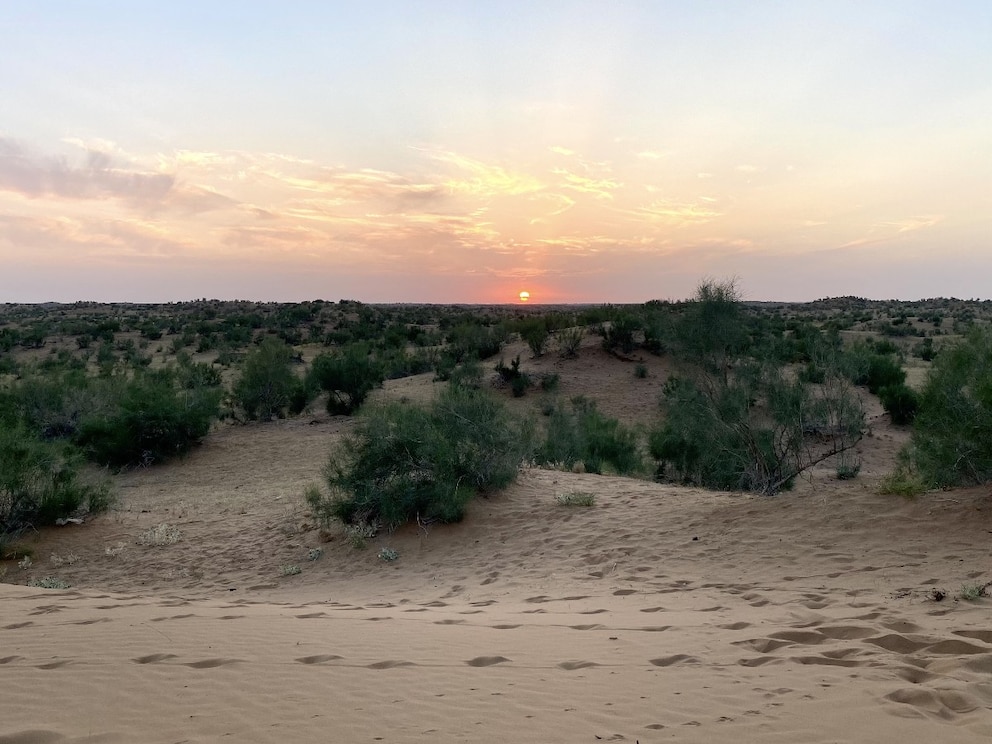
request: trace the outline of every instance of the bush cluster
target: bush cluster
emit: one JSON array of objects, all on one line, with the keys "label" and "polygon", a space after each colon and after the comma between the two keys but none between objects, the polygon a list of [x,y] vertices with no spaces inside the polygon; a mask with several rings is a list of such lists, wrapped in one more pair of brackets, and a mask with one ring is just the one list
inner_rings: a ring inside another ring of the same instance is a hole
[{"label": "bush cluster", "polygon": [[311,489],[306,497],[315,514],[325,522],[336,518],[347,524],[381,524],[390,529],[412,520],[451,522],[461,520],[467,502],[477,493],[502,488],[512,482],[530,446],[530,428],[510,415],[499,400],[482,391],[457,386],[448,388],[426,409],[394,402],[368,411],[360,420],[356,431],[345,439],[324,472],[330,495]]},{"label": "bush cluster", "polygon": [[571,468],[581,463],[586,472],[601,473],[607,468],[620,475],[632,475],[643,471],[643,462],[636,433],[615,419],[606,416],[597,409],[595,402],[582,396],[575,396],[569,404],[556,406],[550,413],[545,438],[536,450],[535,461],[542,464]]},{"label": "bush cluster", "polygon": [[82,511],[95,513],[106,509],[112,499],[107,484],[86,482],[80,474],[78,452],[65,442],[46,442],[38,440],[22,425],[0,425],[0,545],[15,537],[25,529],[54,523],[58,519],[74,515]]}]

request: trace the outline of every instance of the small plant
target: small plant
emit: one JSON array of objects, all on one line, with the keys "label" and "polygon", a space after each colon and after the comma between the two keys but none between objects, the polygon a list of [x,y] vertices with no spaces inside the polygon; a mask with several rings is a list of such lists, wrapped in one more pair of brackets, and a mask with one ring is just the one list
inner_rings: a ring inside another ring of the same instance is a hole
[{"label": "small plant", "polygon": [[836,469],[836,476],[838,480],[850,480],[855,478],[860,472],[862,463],[860,457],[849,458],[846,453],[841,453]]},{"label": "small plant", "polygon": [[543,392],[553,392],[558,389],[560,382],[560,377],[558,373],[546,373],[541,376],[540,386]]},{"label": "small plant", "polygon": [[71,585],[67,582],[58,578],[50,576],[31,580],[26,585],[30,587],[50,589],[68,589]]},{"label": "small plant", "polygon": [[31,556],[25,554],[18,562],[18,567],[23,570],[26,570],[33,566],[33,561]]},{"label": "small plant", "polygon": [[323,554],[323,550],[320,548],[311,548],[308,552],[308,557],[310,561],[316,561],[321,558]]},{"label": "small plant", "polygon": [[563,358],[576,358],[586,331],[581,327],[573,327],[560,330],[556,335],[559,356]]},{"label": "small plant", "polygon": [[141,545],[158,547],[175,544],[182,538],[182,533],[179,528],[165,523],[162,523],[145,531],[138,536],[136,544]]},{"label": "small plant", "polygon": [[964,584],[961,588],[960,595],[959,595],[962,600],[971,601],[976,601],[986,595],[986,591],[989,585],[969,584]]},{"label": "small plant", "polygon": [[379,551],[378,556],[379,558],[387,562],[391,562],[396,560],[400,557],[396,550],[386,547],[384,547]]},{"label": "small plant", "polygon": [[927,486],[917,474],[904,468],[898,468],[882,479],[877,492],[882,495],[896,495],[911,498],[921,495],[927,491]]},{"label": "small plant", "polygon": [[125,550],[125,545],[123,542],[119,542],[115,545],[109,545],[105,547],[105,554],[109,557],[119,557]]},{"label": "small plant", "polygon": [[569,492],[556,495],[555,499],[558,504],[564,506],[569,506],[590,507],[594,505],[595,501],[595,494],[588,492]]},{"label": "small plant", "polygon": [[646,366],[642,363],[637,363],[634,369],[634,374],[635,378],[641,379],[645,379],[648,375],[648,371]]},{"label": "small plant", "polygon": [[50,563],[57,568],[64,566],[70,566],[78,561],[79,557],[70,551],[69,553],[63,556],[52,554],[50,558]]},{"label": "small plant", "polygon": [[299,565],[292,564],[282,566],[281,571],[281,576],[289,576],[301,574],[302,570]]}]

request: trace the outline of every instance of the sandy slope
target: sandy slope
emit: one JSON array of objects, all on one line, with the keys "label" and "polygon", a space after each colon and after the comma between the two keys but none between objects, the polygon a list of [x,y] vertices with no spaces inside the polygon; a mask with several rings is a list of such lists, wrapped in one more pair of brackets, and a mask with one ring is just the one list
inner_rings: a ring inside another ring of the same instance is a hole
[{"label": "sandy slope", "polygon": [[[793,493],[774,499],[673,488],[635,480],[527,469],[507,492],[474,504],[464,524],[384,534],[359,551],[337,532],[325,543],[304,510],[300,493],[318,477],[330,446],[349,423],[317,415],[309,419],[219,430],[183,463],[120,475],[121,507],[91,523],[47,531],[34,540],[35,565],[25,570],[8,563],[8,583],[55,574],[73,584],[67,592],[0,584],[0,743],[56,742],[377,741],[886,742],[979,742],[992,738],[992,600],[933,602],[927,592],[992,580],[992,498],[986,488],[942,493],[911,501],[874,494],[874,480],[889,468],[902,436],[877,418],[863,447],[864,475],[841,484],[823,467]],[[139,544],[149,528],[165,523],[181,531],[174,545]],[[573,490],[597,494],[592,509],[561,507],[553,497]],[[431,394],[428,379],[393,382],[391,393],[414,398]],[[388,564],[376,556],[382,546],[398,550],[399,560]],[[604,407],[633,405],[617,389]]]}]

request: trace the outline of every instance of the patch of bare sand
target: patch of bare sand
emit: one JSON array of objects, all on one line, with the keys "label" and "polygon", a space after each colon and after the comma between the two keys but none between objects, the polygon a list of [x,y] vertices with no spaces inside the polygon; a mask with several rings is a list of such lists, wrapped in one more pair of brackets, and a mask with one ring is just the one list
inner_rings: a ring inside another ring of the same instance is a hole
[{"label": "patch of bare sand", "polygon": [[[0,668],[7,683],[0,705],[0,742],[169,742],[334,740],[339,741],[682,741],[689,742],[986,741],[992,734],[992,600],[932,602],[926,592],[992,579],[989,550],[992,504],[987,488],[946,492],[911,501],[876,495],[873,484],[889,467],[903,435],[878,418],[863,445],[863,477],[839,483],[824,466],[798,485],[795,493],[772,499],[668,487],[643,481],[528,469],[506,492],[474,502],[465,523],[379,535],[362,551],[337,532],[325,543],[302,506],[302,490],[318,478],[329,448],[350,423],[317,415],[311,419],[220,429],[182,463],[122,474],[120,510],[83,525],[45,531],[34,540],[35,566],[23,570],[8,562],[7,582],[55,575],[74,585],[66,592],[0,584]],[[555,495],[578,491],[596,494],[591,508],[559,506]],[[149,545],[149,530],[164,523],[179,530],[177,541]],[[410,396],[426,394],[428,382],[408,381]],[[399,553],[394,563],[377,558],[385,546]]]}]

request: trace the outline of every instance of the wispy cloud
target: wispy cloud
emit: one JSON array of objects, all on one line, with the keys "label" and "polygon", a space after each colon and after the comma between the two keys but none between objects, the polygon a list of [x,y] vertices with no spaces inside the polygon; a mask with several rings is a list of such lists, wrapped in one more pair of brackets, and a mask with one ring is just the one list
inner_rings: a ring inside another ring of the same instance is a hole
[{"label": "wispy cloud", "polygon": [[556,168],[551,172],[560,177],[559,187],[593,195],[598,198],[612,200],[614,197],[613,192],[623,186],[620,182],[612,178],[597,178],[580,175],[566,169]]},{"label": "wispy cloud", "polygon": [[895,228],[898,233],[906,233],[929,228],[935,226],[944,219],[944,215],[932,215],[928,216],[919,216],[900,220],[877,223],[880,227]]},{"label": "wispy cloud", "polygon": [[502,195],[520,195],[541,191],[546,186],[539,179],[532,175],[450,152],[438,152],[433,155],[434,159],[455,167],[460,173],[443,181],[443,185],[452,192],[487,197]]},{"label": "wispy cloud", "polygon": [[138,170],[128,163],[118,164],[108,154],[93,150],[87,152],[82,162],[74,163],[63,157],[45,156],[10,138],[0,137],[0,190],[13,191],[32,198],[50,196],[72,199],[96,199],[117,198],[132,202],[154,202],[163,200],[176,184],[173,175]]}]

